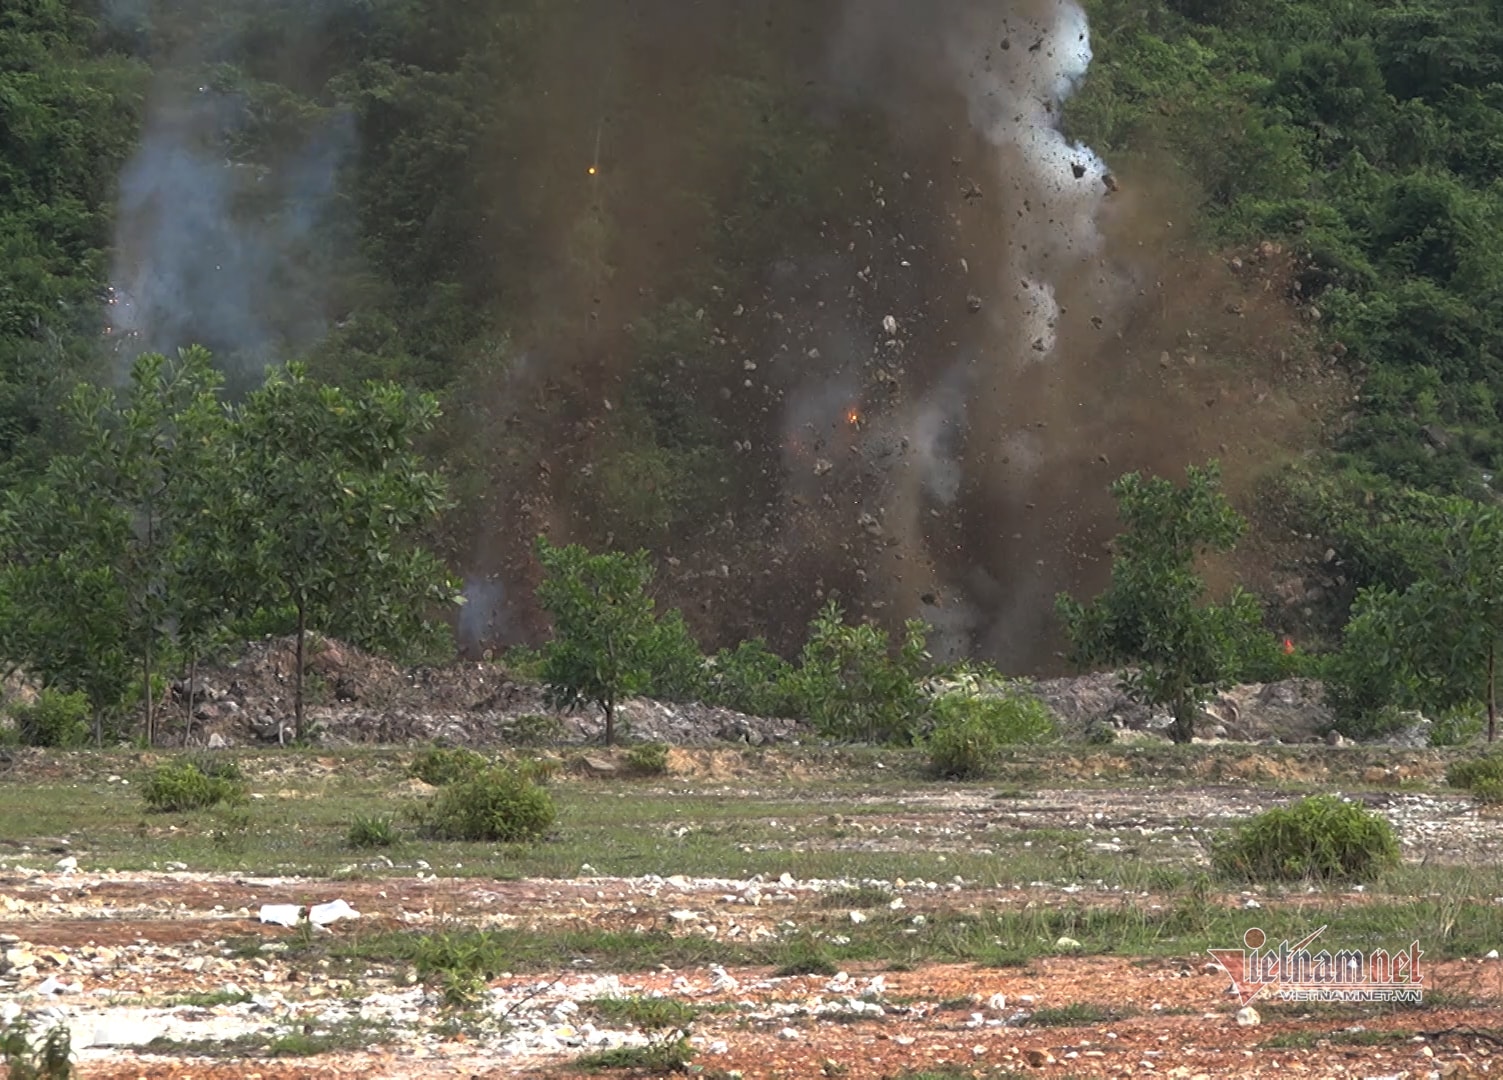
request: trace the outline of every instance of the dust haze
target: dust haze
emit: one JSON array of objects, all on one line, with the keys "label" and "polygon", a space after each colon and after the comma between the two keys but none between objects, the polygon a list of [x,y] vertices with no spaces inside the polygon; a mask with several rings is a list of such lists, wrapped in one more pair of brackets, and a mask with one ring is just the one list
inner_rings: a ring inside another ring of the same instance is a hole
[{"label": "dust haze", "polygon": [[[492,148],[484,167],[508,170],[490,220],[527,224],[525,248],[496,247],[520,285],[501,298],[512,318],[506,347],[456,359],[464,374],[447,403],[457,449],[477,472],[466,481],[449,551],[469,585],[460,641],[472,653],[541,635],[531,538],[623,545],[624,508],[601,503],[602,478],[651,503],[654,479],[631,453],[629,389],[646,381],[687,399],[723,449],[715,504],[692,508],[654,541],[660,602],[680,606],[707,647],[758,635],[789,651],[825,599],[896,629],[906,617],[929,622],[936,655],[983,657],[1019,674],[1059,670],[1054,594],[1098,589],[1108,578],[1106,543],[1117,528],[1108,483],[1133,468],[1178,474],[1186,463],[1221,458],[1234,497],[1245,494],[1262,466],[1309,439],[1313,421],[1289,394],[1302,337],[1279,283],[1276,252],[1232,268],[1187,234],[1196,194],[1166,159],[1107,160],[1060,130],[1067,102],[1090,77],[1091,31],[1078,5],[1050,0],[830,0],[594,0],[560,8],[540,41],[527,94],[535,119],[516,145]],[[793,107],[828,134],[840,179],[832,210],[768,251],[747,239],[758,260],[708,285],[694,276],[715,236],[735,231],[735,209],[716,205],[756,163],[758,131],[718,130],[704,118],[719,94],[753,98],[740,112],[755,126],[787,101],[763,105],[747,87],[760,77],[798,88]],[[211,107],[171,89],[123,183],[121,275],[137,298],[173,294],[130,328],[166,347],[221,298],[191,295],[210,276],[142,209],[151,199],[186,199],[214,214],[224,169],[173,148]],[[222,233],[245,282],[276,281],[269,269],[298,251],[357,151],[358,132],[332,113],[286,175],[287,235]],[[639,371],[642,328],[679,297],[690,297],[714,350],[662,371]],[[316,288],[269,319],[261,292],[231,295],[248,346],[316,338],[321,310]]]}]

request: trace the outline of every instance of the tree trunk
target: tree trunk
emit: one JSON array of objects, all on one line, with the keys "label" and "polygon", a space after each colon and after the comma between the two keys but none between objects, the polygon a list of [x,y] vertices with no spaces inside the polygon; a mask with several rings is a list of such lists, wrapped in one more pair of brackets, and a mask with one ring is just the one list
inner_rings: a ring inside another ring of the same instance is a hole
[{"label": "tree trunk", "polygon": [[153,673],[151,643],[149,633],[144,644],[143,663],[143,671],[145,694],[145,739],[148,750],[154,746],[155,724],[154,696],[152,682]]},{"label": "tree trunk", "polygon": [[296,664],[294,694],[294,708],[295,712],[294,729],[294,740],[301,740],[303,731],[304,705],[303,689],[304,677],[304,651],[306,631],[306,605],[300,601],[297,608],[296,655]]},{"label": "tree trunk", "polygon": [[615,704],[613,699],[608,699],[604,704],[605,720],[604,745],[611,746],[614,742],[614,718]]},{"label": "tree trunk", "polygon": [[1487,680],[1488,743],[1494,742],[1496,737],[1497,717],[1495,662],[1496,641],[1490,641],[1488,655]]},{"label": "tree trunk", "polygon": [[193,720],[197,658],[195,653],[190,658],[188,670],[187,693],[185,711],[185,727],[182,746],[186,748],[189,744]]},{"label": "tree trunk", "polygon": [[102,748],[103,742],[103,715],[101,709],[95,708],[93,712],[94,736],[96,748]]},{"label": "tree trunk", "polygon": [[1180,699],[1173,704],[1173,721],[1170,731],[1172,741],[1177,744],[1187,744],[1193,741],[1194,733],[1194,725],[1196,710],[1194,703]]}]

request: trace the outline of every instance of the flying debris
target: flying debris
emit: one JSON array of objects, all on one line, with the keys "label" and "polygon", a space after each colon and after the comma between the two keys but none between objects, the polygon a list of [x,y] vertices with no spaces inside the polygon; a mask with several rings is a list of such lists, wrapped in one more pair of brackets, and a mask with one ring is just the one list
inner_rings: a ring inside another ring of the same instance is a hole
[{"label": "flying debris", "polygon": [[1113,174],[1108,173],[1103,175],[1103,183],[1109,192],[1116,193],[1119,189],[1119,184]]},{"label": "flying debris", "polygon": [[1071,167],[1072,173],[1076,179],[1081,179],[1085,175],[1087,168],[1085,164],[1078,162],[1072,162]]}]

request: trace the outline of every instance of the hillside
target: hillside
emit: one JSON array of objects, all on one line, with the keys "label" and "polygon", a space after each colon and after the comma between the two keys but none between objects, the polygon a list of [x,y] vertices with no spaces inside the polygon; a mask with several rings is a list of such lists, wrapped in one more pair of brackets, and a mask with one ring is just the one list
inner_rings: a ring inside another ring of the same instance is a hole
[{"label": "hillside", "polygon": [[1116,521],[1107,483],[1133,468],[1167,472],[1216,456],[1255,534],[1215,576],[1265,594],[1274,628],[1316,641],[1338,629],[1357,586],[1397,580],[1367,526],[1406,490],[1483,494],[1500,462],[1497,267],[1500,21],[1490,5],[1259,0],[933,2],[578,0],[393,1],[24,0],[0,16],[0,125],[14,149],[1,164],[0,434],[9,485],[24,481],[59,448],[58,401],[75,379],[116,380],[136,353],[204,343],[243,390],[270,364],[300,357],[337,384],[381,376],[442,394],[446,419],[426,450],[452,477],[457,502],[437,541],[467,587],[459,643],[470,652],[539,638],[532,536],[652,551],[662,603],[680,607],[707,647],[760,635],[787,651],[827,595],[894,627],[910,616],[935,625],[934,651],[1043,675],[1060,670],[1052,597],[1101,587]]}]

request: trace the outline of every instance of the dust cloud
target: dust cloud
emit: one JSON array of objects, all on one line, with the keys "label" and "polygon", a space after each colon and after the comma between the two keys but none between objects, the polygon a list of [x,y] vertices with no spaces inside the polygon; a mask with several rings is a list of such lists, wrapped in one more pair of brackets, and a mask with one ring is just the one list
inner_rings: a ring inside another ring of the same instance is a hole
[{"label": "dust cloud", "polygon": [[[476,151],[474,181],[499,193],[474,227],[494,251],[476,277],[495,282],[508,339],[453,357],[451,453],[468,468],[447,551],[469,584],[460,640],[469,652],[539,637],[532,537],[621,546],[627,508],[603,504],[610,489],[650,512],[663,495],[626,401],[645,383],[664,408],[688,409],[724,453],[701,483],[721,494],[653,538],[660,602],[680,606],[707,647],[759,635],[788,652],[825,599],[896,629],[906,617],[929,622],[937,655],[984,657],[1020,674],[1059,670],[1054,594],[1100,588],[1116,523],[1107,485],[1132,468],[1177,474],[1186,463],[1222,458],[1233,495],[1245,495],[1263,465],[1311,440],[1314,421],[1291,374],[1306,349],[1279,280],[1277,257],[1248,257],[1237,271],[1188,234],[1197,195],[1164,154],[1110,162],[1063,133],[1066,104],[1091,75],[1090,26],[1069,0],[703,0],[588,0],[544,6],[519,98],[530,105],[508,144]],[[242,111],[236,91],[184,81],[203,48],[189,41],[154,89],[144,140],[122,179],[116,325],[155,349],[199,339],[253,355],[292,355],[322,335],[326,312],[315,255],[359,144],[358,122],[331,110],[265,174],[222,153]],[[822,131],[838,184],[796,237],[747,234],[735,203],[769,151],[760,141],[787,110]],[[706,340],[663,370],[643,371],[643,336],[672,301],[687,297]],[[251,220],[230,211],[251,193],[259,210]]]},{"label": "dust cloud", "polygon": [[[1222,459],[1233,495],[1245,494],[1262,466],[1310,437],[1311,419],[1289,391],[1290,358],[1303,347],[1278,282],[1249,263],[1240,275],[1187,234],[1196,194],[1165,158],[1108,163],[1061,132],[1063,107],[1090,72],[1090,30],[1078,5],[1052,0],[854,0],[842,6],[768,2],[696,6],[694,20],[679,20],[659,4],[633,5],[587,53],[626,105],[604,112],[575,86],[560,91],[574,120],[552,132],[565,146],[544,156],[582,173],[580,147],[604,132],[600,185],[572,181],[573,200],[547,200],[556,229],[548,288],[533,299],[537,323],[570,330],[530,338],[525,376],[509,371],[493,388],[496,399],[532,401],[563,393],[579,405],[572,426],[539,462],[526,453],[478,534],[477,563],[510,583],[506,624],[521,638],[542,630],[525,603],[537,571],[507,536],[619,544],[605,513],[573,480],[609,461],[632,350],[620,328],[683,288],[676,259],[707,224],[674,192],[718,190],[741,162],[694,155],[692,121],[678,102],[735,54],[731,43],[755,26],[804,84],[803,108],[827,125],[877,124],[889,151],[886,163],[854,161],[840,210],[802,247],[771,256],[753,287],[702,313],[727,346],[729,371],[668,375],[720,427],[740,462],[728,510],[698,516],[658,542],[660,601],[681,606],[707,645],[760,634],[787,652],[826,598],[896,630],[907,617],[927,621],[936,655],[983,657],[1021,674],[1061,669],[1052,601],[1059,591],[1093,591],[1106,583],[1115,516],[1107,485],[1132,468],[1177,474],[1188,463]],[[527,405],[506,414],[525,430]]]}]

